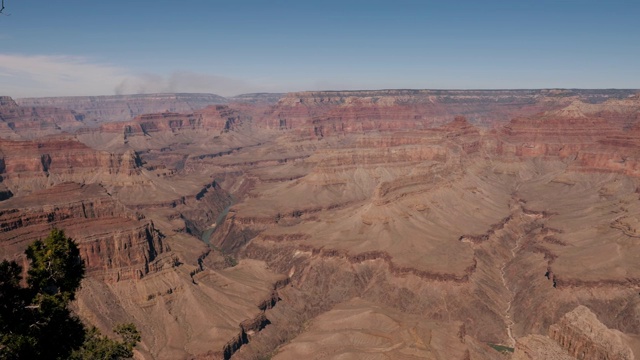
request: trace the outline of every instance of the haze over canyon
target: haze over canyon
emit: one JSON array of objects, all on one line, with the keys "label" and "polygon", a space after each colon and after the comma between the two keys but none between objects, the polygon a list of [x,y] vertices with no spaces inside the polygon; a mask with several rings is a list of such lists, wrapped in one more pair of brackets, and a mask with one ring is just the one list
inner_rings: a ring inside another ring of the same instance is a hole
[{"label": "haze over canyon", "polygon": [[24,249],[56,226],[78,242],[87,273],[72,309],[86,322],[108,333],[115,324],[133,321],[143,336],[135,351],[137,359],[574,359],[636,359],[640,355],[640,94],[637,90],[405,90],[301,92],[223,97],[211,94],[162,94],[14,99],[0,96],[0,257],[27,265]]}]

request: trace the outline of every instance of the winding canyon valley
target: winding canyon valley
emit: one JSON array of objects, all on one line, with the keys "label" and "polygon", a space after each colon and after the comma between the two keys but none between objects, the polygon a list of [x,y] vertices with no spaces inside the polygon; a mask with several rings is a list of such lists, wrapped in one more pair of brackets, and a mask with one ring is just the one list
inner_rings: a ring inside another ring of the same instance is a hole
[{"label": "winding canyon valley", "polygon": [[84,321],[106,332],[119,322],[133,321],[143,334],[135,356],[148,359],[640,359],[640,96],[636,90],[384,90],[253,94],[228,98],[207,94],[172,94],[14,99],[0,96],[0,257],[26,264],[25,247],[57,226],[78,242],[88,272],[73,308]]}]

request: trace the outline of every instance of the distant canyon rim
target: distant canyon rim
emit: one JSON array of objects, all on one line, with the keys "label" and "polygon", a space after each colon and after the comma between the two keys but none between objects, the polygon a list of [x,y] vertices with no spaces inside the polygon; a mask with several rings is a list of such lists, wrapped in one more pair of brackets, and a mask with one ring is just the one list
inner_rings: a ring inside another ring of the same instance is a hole
[{"label": "distant canyon rim", "polygon": [[323,91],[276,94],[248,94],[227,98],[211,94],[162,94],[14,99],[0,96],[0,258],[16,260],[26,267],[25,248],[57,226],[78,242],[88,272],[72,309],[86,322],[108,333],[115,324],[133,321],[143,335],[135,357],[145,359],[640,359],[640,90],[547,89],[543,90],[421,90]]}]

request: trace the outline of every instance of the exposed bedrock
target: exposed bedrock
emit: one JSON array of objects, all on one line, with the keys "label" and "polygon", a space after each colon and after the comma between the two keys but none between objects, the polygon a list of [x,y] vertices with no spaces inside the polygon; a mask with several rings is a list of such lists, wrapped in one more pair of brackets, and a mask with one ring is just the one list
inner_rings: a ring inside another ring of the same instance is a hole
[{"label": "exposed bedrock", "polygon": [[[512,346],[515,340],[530,333],[546,333],[548,327],[579,303],[589,304],[608,326],[633,334],[637,334],[638,316],[635,312],[638,302],[632,267],[627,275],[613,276],[606,281],[585,282],[587,269],[601,268],[606,275],[605,265],[619,260],[614,251],[594,264],[577,267],[574,273],[565,271],[572,257],[597,251],[596,240],[604,238],[614,241],[620,234],[634,233],[632,221],[626,220],[623,229],[610,222],[635,210],[628,204],[637,198],[635,180],[622,175],[601,174],[585,180],[582,172],[572,172],[563,161],[541,162],[524,158],[519,162],[494,163],[492,168],[466,166],[464,172],[441,172],[440,176],[451,180],[439,184],[428,177],[398,177],[394,192],[406,192],[412,196],[392,196],[393,201],[375,202],[372,193],[387,198],[390,191],[364,192],[370,195],[343,207],[324,206],[312,211],[283,211],[272,201],[270,210],[282,216],[242,222],[249,209],[262,209],[257,198],[246,199],[248,207],[237,206],[225,225],[235,227],[237,244],[232,233],[224,239],[231,249],[247,241],[247,233],[259,233],[242,252],[243,256],[265,260],[274,270],[290,275],[294,291],[274,308],[279,317],[269,317],[273,325],[258,340],[261,348],[289,341],[301,331],[300,324],[354,297],[436,321],[465,321],[467,334],[481,341]],[[430,254],[440,253],[429,235],[438,233],[438,224],[453,223],[453,229],[439,233],[457,256],[450,258],[441,252],[439,264],[427,262]],[[418,225],[423,217],[431,220],[430,230],[414,235],[401,232]],[[456,197],[485,206],[468,209],[474,222],[465,222],[466,210],[457,203]],[[296,187],[313,179],[302,177],[283,187],[294,195]],[[484,227],[476,227],[492,206],[497,206]],[[396,180],[378,181],[371,189],[382,189]],[[396,233],[387,249],[384,236],[387,231]],[[632,242],[623,245],[624,239],[617,240],[626,249],[633,249],[634,237],[628,237]],[[599,229],[611,229],[585,237],[579,230],[590,232]],[[409,253],[398,251],[410,245],[412,236],[417,238]],[[451,270],[434,270],[444,262],[451,265]],[[369,249],[369,241],[374,242],[377,250]],[[321,199],[308,196],[314,203]],[[610,286],[628,287],[614,290]],[[608,201],[595,201],[599,196]],[[574,283],[569,279],[585,279]]]},{"label": "exposed bedrock", "polygon": [[35,141],[16,141],[0,140],[0,174],[2,178],[2,183],[15,195],[45,188],[52,185],[68,181],[80,183],[91,182],[99,182],[109,185],[120,185],[139,181],[141,161],[136,153],[130,150],[123,153],[111,153],[92,149],[73,139],[61,137]]},{"label": "exposed bedrock", "polygon": [[[377,91],[325,91],[292,93],[285,96],[269,111],[265,115],[265,121],[268,127],[274,129],[292,129],[305,136],[321,137],[344,133],[376,130],[387,131],[391,130],[426,129],[445,123],[455,116],[466,116],[472,123],[487,126],[504,123],[515,117],[531,115],[551,109],[560,109],[577,99],[589,102],[600,102],[610,99],[620,99],[634,93],[633,91],[605,91],[563,90],[556,92],[552,90],[506,90],[484,91],[462,90],[379,90]],[[617,107],[627,110],[629,106],[624,103]]]},{"label": "exposed bedrock", "polygon": [[226,131],[233,130],[242,123],[242,117],[239,112],[224,105],[217,105],[205,108],[189,114],[170,112],[146,114],[137,116],[133,120],[126,122],[114,122],[103,124],[100,128],[100,132],[109,133],[115,132],[123,134],[125,140],[133,136],[150,135],[154,133],[183,131],[186,130],[207,130]]},{"label": "exposed bedrock", "polygon": [[591,360],[607,358],[625,360],[630,359],[634,359],[634,355],[630,349],[623,340],[624,336],[621,332],[609,329],[598,320],[596,316],[586,306],[580,306],[572,311],[564,315],[557,324],[552,325],[549,329],[549,337],[554,340],[565,350],[571,355],[579,359]]},{"label": "exposed bedrock", "polygon": [[63,132],[70,132],[84,126],[84,116],[70,110],[62,109],[50,106],[43,107],[19,106],[12,98],[3,95],[0,99],[0,131],[0,138],[9,139],[30,139]]},{"label": "exposed bedrock", "polygon": [[638,124],[636,119],[640,113],[640,102],[637,96],[622,100],[609,100],[600,104],[591,104],[575,101],[565,107],[558,110],[545,112],[531,117],[514,119],[501,130],[494,148],[496,153],[510,156],[529,157],[555,157],[573,161],[572,166],[580,171],[617,172],[634,176],[640,176],[640,145],[638,141]]},{"label": "exposed bedrock", "polygon": [[[484,242],[474,246],[472,260],[463,274],[430,272],[397,264],[392,256],[384,252],[373,252],[361,253],[310,247],[300,244],[300,238],[284,238],[276,240],[262,235],[252,240],[243,252],[244,256],[265,260],[274,270],[290,275],[293,288],[289,296],[282,296],[284,300],[274,308],[274,312],[283,311],[272,322],[273,330],[267,329],[264,337],[276,337],[268,334],[280,329],[291,336],[298,332],[304,321],[328,310],[335,305],[356,297],[393,309],[415,315],[430,321],[460,321],[465,323],[466,334],[483,342],[507,343],[508,339],[504,318],[507,303],[511,301],[512,293],[502,285],[496,288],[495,283],[502,284],[500,266],[513,260],[511,250],[526,233],[540,226],[536,217],[529,216],[514,208],[514,213],[510,219],[491,227]],[[269,341],[265,340],[260,346],[266,346]],[[280,341],[289,341],[281,337]]]},{"label": "exposed bedrock", "polygon": [[[256,359],[267,356],[283,359],[318,357],[390,358],[481,359],[509,358],[500,349],[531,358],[548,358],[619,351],[589,339],[588,325],[561,319],[579,305],[586,307],[634,352],[640,332],[640,267],[637,262],[640,237],[638,100],[627,91],[551,90],[514,91],[395,91],[297,93],[261,101],[258,96],[200,110],[161,110],[119,123],[106,123],[67,137],[0,143],[0,257],[16,258],[28,243],[58,225],[79,242],[89,271],[76,307],[82,318],[108,332],[115,323],[134,321],[144,335],[136,356],[147,359],[204,358]],[[545,336],[556,323],[560,341]]]},{"label": "exposed bedrock", "polygon": [[136,116],[150,113],[173,112],[188,113],[211,105],[228,103],[226,98],[212,94],[168,94],[147,94],[103,96],[54,97],[42,98],[26,98],[18,99],[17,103],[22,106],[37,107],[54,107],[71,110],[84,115],[88,123],[121,121],[130,120]]},{"label": "exposed bedrock", "polygon": [[626,360],[635,358],[634,354],[629,345],[632,341],[628,336],[619,331],[610,329],[601,323],[596,316],[588,307],[580,305],[560,318],[558,322],[549,327],[548,336],[542,335],[529,335],[518,339],[513,359],[520,360],[547,359],[558,360],[581,359],[587,360],[606,359]]},{"label": "exposed bedrock", "polygon": [[0,203],[0,241],[2,245],[2,257],[20,257],[28,245],[34,241],[47,236],[51,228],[56,227],[65,230],[66,234],[77,241],[89,275],[111,281],[141,277],[160,266],[156,261],[162,253],[168,250],[162,240],[162,236],[155,228],[153,224],[140,215],[127,209],[109,196],[100,185],[81,185],[73,183],[64,183],[19,199],[13,199]]},{"label": "exposed bedrock", "polygon": [[226,209],[231,206],[233,201],[231,195],[220,187],[215,180],[211,183],[207,184],[196,194],[185,198],[184,206],[178,207],[182,218],[185,221],[186,231],[191,234],[200,238],[203,232],[209,228],[217,226],[220,219]]},{"label": "exposed bedrock", "polygon": [[220,270],[204,269],[191,276],[194,267],[188,264],[166,267],[137,280],[125,280],[114,283],[106,283],[93,277],[86,279],[80,292],[75,306],[78,312],[104,331],[108,331],[114,324],[134,321],[142,333],[142,343],[137,346],[137,357],[147,359],[174,359],[178,358],[219,359],[225,358],[252,341],[255,335],[270,326],[264,313],[279,299],[279,289],[287,283],[284,276],[275,274],[265,268],[264,264],[257,261],[245,260],[233,267]]}]

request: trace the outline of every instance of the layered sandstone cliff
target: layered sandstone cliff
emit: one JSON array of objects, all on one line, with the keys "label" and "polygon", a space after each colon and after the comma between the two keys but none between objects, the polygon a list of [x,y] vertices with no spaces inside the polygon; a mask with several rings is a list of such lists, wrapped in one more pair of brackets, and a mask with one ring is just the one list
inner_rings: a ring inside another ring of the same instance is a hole
[{"label": "layered sandstone cliff", "polygon": [[[638,191],[640,184],[634,163],[639,149],[636,101],[628,91],[544,90],[518,91],[399,91],[291,93],[272,106],[256,98],[184,113],[163,111],[76,134],[81,143],[69,138],[7,143],[1,167],[4,180],[0,184],[0,238],[3,258],[16,255],[35,234],[45,234],[51,226],[69,227],[68,233],[80,241],[91,272],[78,303],[79,313],[108,332],[114,322],[135,321],[144,334],[138,355],[145,358],[215,358],[254,359],[267,355],[295,358],[311,355],[458,358],[505,358],[497,349],[516,348],[514,357],[567,359],[567,349],[603,357],[617,350],[592,339],[588,314],[577,313],[588,322],[563,318],[580,303],[587,306],[625,344],[640,334],[639,268],[637,264],[640,234]],[[533,334],[545,333],[556,323],[558,340]],[[70,179],[80,184],[59,183]]]},{"label": "layered sandstone cliff", "polygon": [[66,234],[77,241],[89,275],[111,281],[141,277],[153,270],[158,256],[168,250],[162,240],[162,236],[153,225],[140,214],[130,211],[112,197],[98,184],[82,185],[75,183],[63,183],[44,190],[37,191],[29,195],[0,202],[0,240],[3,258],[20,256],[31,242],[46,237],[51,228],[55,227],[65,230]]},{"label": "layered sandstone cliff", "polygon": [[572,356],[579,359],[589,360],[602,359],[611,359],[630,360],[635,358],[633,353],[624,340],[624,336],[621,332],[609,329],[598,320],[595,314],[584,306],[578,306],[577,308],[563,316],[557,324],[553,325],[549,328],[549,337],[557,343]]},{"label": "layered sandstone cliff", "polygon": [[126,95],[100,96],[57,97],[41,98],[28,98],[18,99],[17,103],[22,106],[35,107],[55,107],[74,111],[84,115],[88,124],[105,122],[122,121],[130,120],[139,115],[151,113],[171,112],[188,113],[211,105],[228,103],[226,98],[213,94],[177,94],[167,93],[165,94],[148,94]]},{"label": "layered sandstone cliff", "polygon": [[525,157],[553,157],[563,159],[575,160],[574,167],[586,171],[617,172],[635,176],[640,175],[640,147],[637,141],[638,127],[636,119],[640,114],[640,103],[636,96],[618,100],[609,100],[599,104],[590,104],[575,100],[565,107],[526,118],[516,118],[502,128],[500,135],[496,137],[495,153],[502,155]]},{"label": "layered sandstone cliff", "polygon": [[84,118],[82,115],[70,110],[58,108],[51,106],[38,107],[28,106],[19,106],[14,100],[9,97],[4,96],[0,98],[0,131],[0,138],[7,139],[33,139],[42,136],[64,132],[71,132],[84,126]]},{"label": "layered sandstone cliff", "polygon": [[182,113],[170,112],[156,113],[140,115],[131,121],[125,122],[115,122],[102,125],[99,132],[113,133],[123,133],[125,141],[128,137],[144,135],[150,135],[154,133],[185,131],[189,130],[202,131],[210,130],[223,131],[233,130],[242,123],[242,118],[239,112],[224,105],[217,105],[204,108],[192,113]]},{"label": "layered sandstone cliff", "polygon": [[140,160],[137,154],[131,150],[120,154],[101,151],[97,151],[71,138],[58,137],[44,140],[30,141],[20,141],[0,140],[0,173],[2,177],[2,183],[15,194],[45,188],[51,185],[67,181],[74,181],[80,183],[100,182],[111,185],[116,185],[131,182],[140,175]]},{"label": "layered sandstone cliff", "polygon": [[319,137],[335,133],[361,132],[375,130],[404,130],[429,128],[446,123],[455,116],[466,116],[472,123],[487,126],[504,123],[515,117],[529,115],[551,109],[559,109],[577,98],[590,102],[601,102],[608,99],[618,99],[628,97],[634,91],[585,91],[579,90],[555,92],[547,90],[500,90],[484,91],[462,90],[379,90],[377,91],[327,91],[292,93],[285,96],[266,114],[265,122],[271,129],[295,129],[303,134]]},{"label": "layered sandstone cliff", "polygon": [[636,359],[627,342],[625,335],[616,330],[609,329],[599,321],[595,314],[586,307],[581,305],[566,314],[555,324],[550,326],[548,336],[538,335],[531,335],[518,339],[513,358],[514,360],[555,359],[563,360],[576,359],[586,360],[599,359],[610,359],[623,360]]}]

